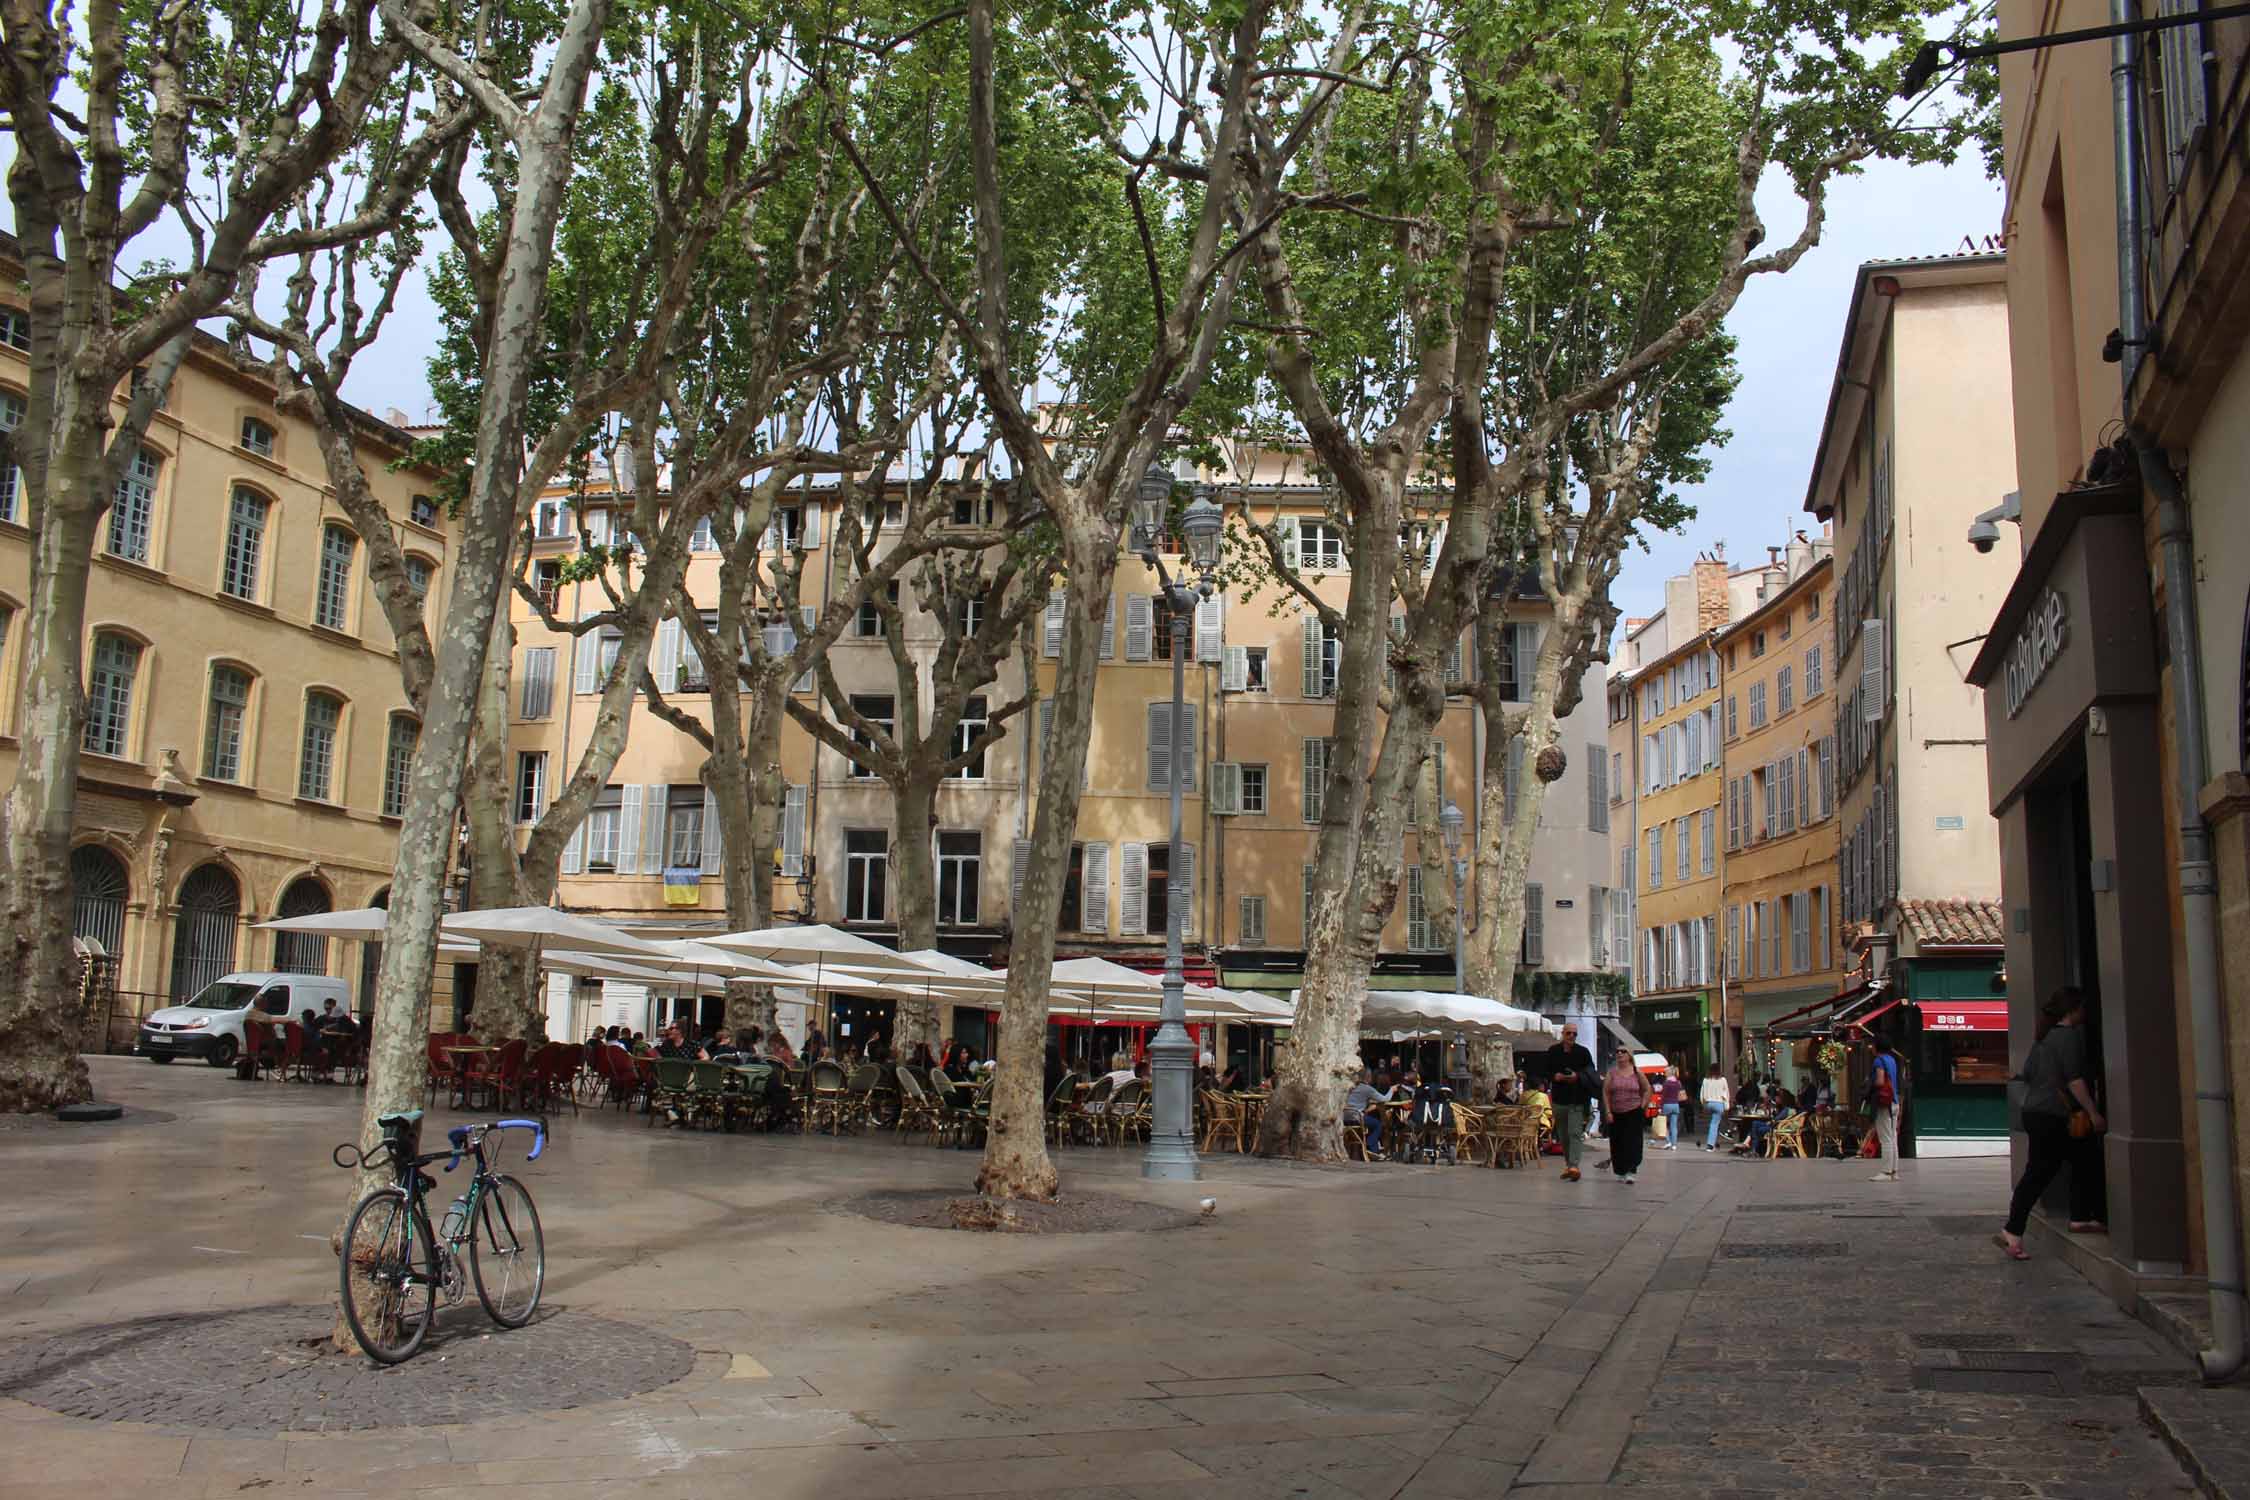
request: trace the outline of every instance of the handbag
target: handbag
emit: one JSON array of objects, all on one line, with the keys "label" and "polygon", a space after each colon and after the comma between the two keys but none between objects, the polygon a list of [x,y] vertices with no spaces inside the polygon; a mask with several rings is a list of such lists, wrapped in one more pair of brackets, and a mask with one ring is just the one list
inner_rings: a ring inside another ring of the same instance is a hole
[{"label": "handbag", "polygon": [[2086,1139],[2094,1133],[2091,1117],[2087,1111],[2074,1104],[2070,1111],[2067,1126],[2069,1136],[2073,1139]]}]

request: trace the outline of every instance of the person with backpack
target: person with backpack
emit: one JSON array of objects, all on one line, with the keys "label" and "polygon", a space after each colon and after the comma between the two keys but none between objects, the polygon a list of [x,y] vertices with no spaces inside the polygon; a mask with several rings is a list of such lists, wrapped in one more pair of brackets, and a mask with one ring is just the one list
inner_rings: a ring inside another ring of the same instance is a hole
[{"label": "person with backpack", "polygon": [[1609,1072],[1604,1076],[1602,1099],[1610,1120],[1611,1166],[1621,1183],[1632,1184],[1643,1161],[1648,1106],[1652,1097],[1649,1082],[1640,1071],[1630,1050],[1621,1047],[1613,1058]]},{"label": "person with backpack", "polygon": [[2031,1209],[2066,1165],[2070,1170],[2069,1194],[2070,1230],[2074,1233],[2103,1233],[2095,1170],[2099,1136],[2107,1123],[2094,1095],[2093,1070],[2083,1027],[2085,996],[2076,986],[2058,989],[2042,1008],[2035,1041],[2020,1076],[2025,1085],[2022,1114],[2028,1149],[2025,1171],[2013,1190],[2008,1220],[1995,1241],[2012,1260],[2030,1259],[2021,1242]]},{"label": "person with backpack", "polygon": [[1875,1040],[1876,1053],[1869,1081],[1869,1104],[1879,1145],[1882,1168],[1870,1179],[1877,1182],[1897,1182],[1899,1178],[1898,1134],[1903,1093],[1903,1078],[1900,1060],[1891,1041],[1879,1035]]}]

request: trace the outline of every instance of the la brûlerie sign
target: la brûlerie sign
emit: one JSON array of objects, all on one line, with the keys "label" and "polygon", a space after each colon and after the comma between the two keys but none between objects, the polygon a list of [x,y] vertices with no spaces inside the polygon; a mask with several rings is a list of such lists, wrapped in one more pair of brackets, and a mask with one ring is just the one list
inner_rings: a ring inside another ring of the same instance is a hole
[{"label": "la br\u00fblerie sign", "polygon": [[2005,704],[2008,717],[2015,718],[2059,655],[2068,641],[2067,607],[2060,594],[2049,588],[2035,602],[2006,659],[2004,671]]}]

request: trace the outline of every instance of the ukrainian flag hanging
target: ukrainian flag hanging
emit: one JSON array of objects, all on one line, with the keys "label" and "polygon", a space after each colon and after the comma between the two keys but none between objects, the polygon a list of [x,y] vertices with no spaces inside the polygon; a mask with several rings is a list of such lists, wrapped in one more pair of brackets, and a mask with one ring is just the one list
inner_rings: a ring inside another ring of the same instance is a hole
[{"label": "ukrainian flag hanging", "polygon": [[664,870],[664,894],[667,905],[693,906],[700,903],[702,873],[700,867],[684,867],[672,866]]}]

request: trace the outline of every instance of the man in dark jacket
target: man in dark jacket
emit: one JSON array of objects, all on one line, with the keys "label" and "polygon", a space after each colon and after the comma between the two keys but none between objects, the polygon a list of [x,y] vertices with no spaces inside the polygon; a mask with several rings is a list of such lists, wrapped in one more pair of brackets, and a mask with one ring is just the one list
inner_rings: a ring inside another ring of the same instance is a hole
[{"label": "man in dark jacket", "polygon": [[1589,1105],[1597,1079],[1593,1057],[1579,1042],[1576,1024],[1565,1022],[1562,1028],[1561,1041],[1546,1052],[1546,1066],[1556,1134],[1563,1147],[1566,1165],[1562,1175],[1565,1181],[1580,1181],[1580,1163]]}]

